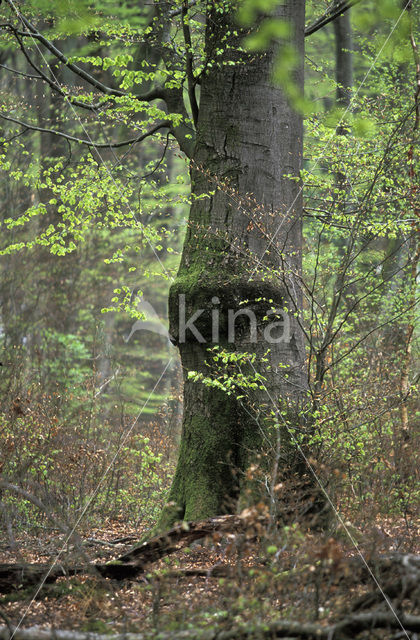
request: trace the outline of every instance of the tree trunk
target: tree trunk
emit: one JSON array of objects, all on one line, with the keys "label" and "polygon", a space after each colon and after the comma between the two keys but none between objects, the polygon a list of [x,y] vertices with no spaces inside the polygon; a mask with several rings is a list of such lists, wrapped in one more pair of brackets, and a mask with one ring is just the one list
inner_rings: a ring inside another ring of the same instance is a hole
[{"label": "tree trunk", "polygon": [[[335,48],[335,76],[337,84],[336,93],[336,104],[344,109],[349,110],[351,105],[351,95],[353,87],[353,63],[352,40],[352,32],[350,16],[350,9],[334,20]],[[345,173],[338,171],[336,177],[338,191],[342,192],[339,197],[343,200],[341,208],[344,214],[348,212],[348,198],[351,188]],[[348,130],[346,120],[342,124],[337,127],[337,135],[347,135]]]},{"label": "tree trunk", "polygon": [[[307,392],[304,339],[297,317],[301,304],[300,278],[301,266],[301,190],[298,178],[302,160],[302,118],[292,107],[283,90],[272,83],[272,72],[279,45],[272,42],[264,53],[240,53],[241,37],[232,12],[218,13],[217,4],[211,4],[207,21],[206,50],[212,64],[202,78],[196,145],[191,165],[192,201],[188,227],[179,272],[170,292],[170,333],[179,346],[184,374],[184,417],[178,464],[169,498],[169,507],[164,510],[160,522],[162,529],[178,519],[193,520],[234,511],[239,497],[244,489],[244,473],[262,447],[270,412],[276,413],[280,426],[278,430],[278,463],[288,465],[295,456],[287,421],[296,429]],[[236,354],[251,353],[257,357],[246,373],[253,375],[254,369],[266,378],[265,389],[256,389],[246,401],[188,378],[189,370],[210,376],[208,348],[216,345]],[[299,57],[293,80],[303,90],[304,0],[287,0],[275,13],[292,24],[290,39]],[[273,328],[274,318],[264,318],[271,308],[286,310],[288,319]],[[196,313],[195,332],[183,324],[185,311],[185,325]],[[236,318],[234,337],[232,314],[245,310]],[[252,330],[251,314],[256,317],[256,332]],[[262,361],[269,348],[268,362]]]},{"label": "tree trunk", "polygon": [[350,10],[346,12],[334,20],[335,45],[336,53],[335,57],[336,63],[336,77],[337,85],[336,98],[339,105],[346,107],[350,106],[351,97],[351,93],[353,86],[353,79],[352,32],[350,16]]}]

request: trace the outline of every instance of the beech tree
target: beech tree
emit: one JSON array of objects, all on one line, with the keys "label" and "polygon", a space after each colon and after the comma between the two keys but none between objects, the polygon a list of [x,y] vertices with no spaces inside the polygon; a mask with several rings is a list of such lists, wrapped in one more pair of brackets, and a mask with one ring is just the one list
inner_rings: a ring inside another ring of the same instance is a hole
[{"label": "beech tree", "polygon": [[[246,52],[242,46],[243,32],[238,28],[235,7],[230,3],[208,5],[206,36],[206,57],[211,60],[213,51],[222,50],[202,78],[197,123],[196,142],[191,160],[192,203],[188,229],[178,275],[170,291],[170,331],[179,345],[184,373],[184,421],[179,461],[169,499],[180,508],[178,516],[190,520],[232,510],[241,486],[241,476],[262,446],[264,425],[254,418],[245,402],[216,388],[202,384],[199,377],[189,377],[190,370],[208,377],[209,344],[213,343],[214,308],[218,318],[218,344],[237,353],[255,353],[255,368],[265,381],[251,394],[255,403],[277,411],[279,398],[297,423],[307,390],[303,334],[297,317],[300,307],[301,238],[302,202],[299,175],[302,159],[302,119],[283,90],[273,82],[273,69],[279,45],[273,40],[263,53]],[[294,78],[297,86],[303,87],[304,1],[286,3],[275,10],[275,17],[290,26],[289,41],[293,43],[298,57]],[[290,318],[290,336],[284,340],[281,333],[268,332],[266,319],[271,309],[286,309]],[[195,321],[200,337],[186,331],[183,343],[179,339],[179,299],[183,294],[188,318],[205,309]],[[233,345],[229,343],[229,314],[238,313]],[[282,460],[287,464],[289,437],[284,424]],[[244,307],[257,317],[256,335],[252,336],[251,318],[242,311]]]},{"label": "beech tree", "polygon": [[[302,112],[304,38],[345,12],[354,2],[338,2],[305,31],[305,0],[287,0],[280,2],[219,0],[207,3],[154,1],[152,11],[142,6],[143,36],[139,42],[126,33],[131,49],[110,59],[91,51],[106,46],[92,26],[90,54],[67,55],[11,0],[5,0],[6,13],[2,27],[16,53],[25,58],[34,77],[85,119],[79,121],[81,135],[62,129],[56,119],[49,128],[2,110],[0,116],[20,131],[64,138],[79,151],[86,147],[91,155],[81,155],[85,179],[95,180],[90,163],[101,164],[119,149],[130,148],[163,132],[170,134],[188,160],[191,180],[191,207],[180,266],[169,295],[170,337],[180,351],[184,380],[184,414],[178,465],[160,527],[166,527],[180,519],[193,520],[230,512],[254,499],[252,464],[273,465],[273,486],[284,477],[300,478],[305,488],[303,510],[314,513],[323,507],[318,492],[309,491],[312,481],[305,462],[305,435],[311,431],[313,403],[309,402],[308,377],[302,309]],[[70,251],[80,235],[76,220],[66,213],[80,197],[75,173],[72,184],[54,185],[44,177],[54,196],[45,204],[70,220],[64,232],[59,222],[38,234],[39,243],[55,246],[55,253]],[[104,170],[102,191],[107,195],[111,213],[117,196],[124,201],[115,178]],[[96,121],[108,123],[104,142],[94,139],[90,127],[100,136]],[[97,213],[96,202],[85,202],[87,225]],[[142,224],[137,229],[151,246],[155,239]],[[118,124],[119,140],[111,141],[108,136]],[[133,137],[120,136],[129,126],[136,130]],[[319,384],[325,372],[325,342]],[[35,211],[16,224],[29,221]]]}]

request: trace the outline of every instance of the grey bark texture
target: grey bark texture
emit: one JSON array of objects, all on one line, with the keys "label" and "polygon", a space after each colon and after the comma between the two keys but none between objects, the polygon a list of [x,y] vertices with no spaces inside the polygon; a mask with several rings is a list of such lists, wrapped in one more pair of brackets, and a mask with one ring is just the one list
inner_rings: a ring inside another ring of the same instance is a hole
[{"label": "grey bark texture", "polygon": [[347,107],[349,106],[351,99],[351,93],[353,86],[353,60],[352,51],[353,47],[352,40],[352,31],[349,10],[337,18],[333,21],[335,37],[336,57],[336,80],[338,84],[336,97],[338,104]]},{"label": "grey bark texture", "polygon": [[[180,349],[184,378],[184,418],[179,460],[169,500],[173,508],[165,510],[160,523],[165,527],[180,518],[193,520],[234,511],[243,488],[246,469],[262,449],[270,412],[277,414],[281,426],[277,434],[277,456],[280,466],[289,464],[295,454],[286,422],[298,428],[300,410],[305,401],[307,388],[304,337],[297,316],[303,300],[300,287],[302,237],[301,222],[302,202],[299,175],[302,159],[302,118],[291,105],[284,90],[274,84],[271,74],[279,52],[279,43],[274,42],[262,53],[241,52],[241,37],[233,12],[217,13],[216,5],[209,5],[206,36],[206,53],[211,62],[202,79],[196,144],[191,164],[192,204],[179,272],[170,292],[170,332]],[[232,352],[256,354],[255,362],[245,370],[252,375],[254,367],[266,380],[264,389],[257,389],[245,400],[188,379],[189,370],[212,376],[208,348],[216,344]],[[290,37],[299,59],[293,78],[298,87],[303,88],[304,0],[287,0],[275,14],[292,25]],[[270,337],[281,337],[284,327],[280,324],[271,330],[267,325],[275,320],[266,313],[275,308],[286,309],[290,323],[289,339],[270,344]],[[229,310],[235,313],[246,307],[257,319],[256,341],[252,334],[248,317],[243,313],[236,319],[234,342],[229,341]],[[184,341],[180,324],[180,303],[185,297],[185,319],[197,313],[196,336],[187,328]],[[218,318],[218,335],[215,339],[215,314]]]}]

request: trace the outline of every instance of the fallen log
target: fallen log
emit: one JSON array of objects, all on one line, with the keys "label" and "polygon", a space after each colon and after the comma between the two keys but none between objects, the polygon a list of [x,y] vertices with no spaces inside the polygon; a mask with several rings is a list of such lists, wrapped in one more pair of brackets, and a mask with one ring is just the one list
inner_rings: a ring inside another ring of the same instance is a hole
[{"label": "fallen log", "polygon": [[0,593],[7,593],[28,587],[32,585],[39,584],[43,579],[45,583],[53,583],[59,578],[65,576],[72,576],[83,573],[87,568],[82,566],[66,567],[60,564],[55,566],[51,569],[51,565],[43,564],[0,564]]},{"label": "fallen log", "polygon": [[240,516],[227,515],[211,518],[201,522],[183,522],[164,534],[158,535],[143,543],[132,548],[126,553],[107,563],[88,563],[83,566],[70,566],[62,564],[55,566],[50,570],[51,565],[45,564],[0,564],[0,593],[6,593],[40,583],[48,572],[45,583],[51,583],[64,576],[71,576],[97,572],[103,577],[118,580],[133,579],[145,570],[148,565],[187,546],[196,541],[217,533],[241,533],[248,531],[255,534],[255,526],[262,523],[261,519],[248,520]]},{"label": "fallen log", "polygon": [[392,554],[390,557],[375,557],[374,566],[377,579],[381,584],[379,588],[358,598],[352,605],[351,612],[359,612],[383,601],[385,596],[389,599],[396,599],[401,602],[406,598],[411,597],[415,591],[420,591],[420,557],[412,554]]},{"label": "fallen log", "polygon": [[217,533],[243,533],[248,531],[252,537],[260,526],[268,522],[267,518],[256,517],[252,514],[250,518],[233,515],[218,516],[199,522],[182,522],[164,534],[156,536],[140,545],[134,547],[118,558],[118,562],[129,563],[145,563],[154,562],[164,556],[186,547],[193,542],[207,537]]},{"label": "fallen log", "polygon": [[[127,552],[113,560],[106,563],[92,563],[81,566],[66,566],[62,564],[54,566],[43,564],[26,565],[0,564],[0,593],[6,593],[40,583],[48,572],[45,582],[52,583],[61,577],[85,574],[95,572],[103,577],[118,580],[133,579],[146,570],[147,566],[188,546],[195,541],[217,534],[245,534],[249,539],[262,532],[267,519],[256,515],[250,510],[248,516],[224,515],[197,522],[182,522],[164,534],[158,535],[143,543],[133,547]],[[382,580],[385,574],[390,575],[397,567],[399,572],[407,573],[412,577],[420,576],[420,557],[408,554],[391,554],[372,559],[372,566],[376,575]],[[359,557],[347,558],[342,559],[344,568],[348,562],[353,571],[358,570],[363,579],[369,579],[369,573],[365,565]]]}]

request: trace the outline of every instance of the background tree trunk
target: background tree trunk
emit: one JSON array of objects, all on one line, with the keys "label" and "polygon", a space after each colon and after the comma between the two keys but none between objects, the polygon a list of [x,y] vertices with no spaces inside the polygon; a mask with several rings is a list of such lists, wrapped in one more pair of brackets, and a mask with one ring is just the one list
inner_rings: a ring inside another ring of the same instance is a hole
[{"label": "background tree trunk", "polygon": [[350,105],[351,97],[351,93],[353,86],[353,58],[352,51],[353,47],[352,40],[352,32],[350,16],[351,11],[347,11],[333,21],[334,28],[336,56],[335,54],[336,64],[336,80],[338,85],[336,95],[337,103],[342,106],[347,107]]}]

